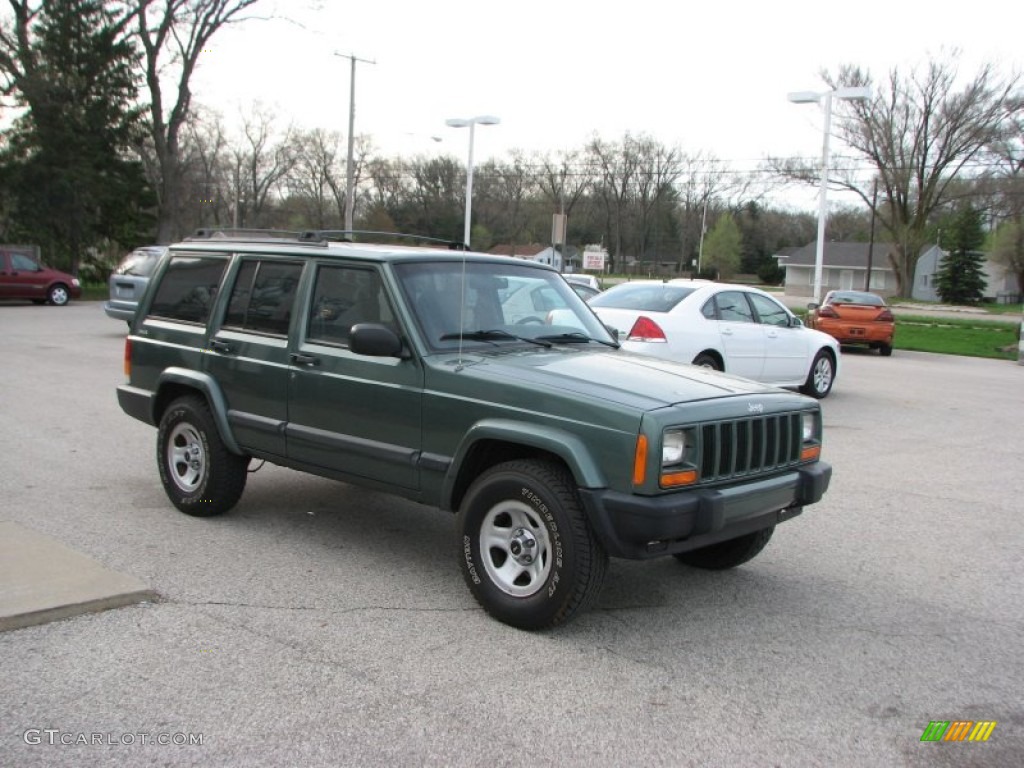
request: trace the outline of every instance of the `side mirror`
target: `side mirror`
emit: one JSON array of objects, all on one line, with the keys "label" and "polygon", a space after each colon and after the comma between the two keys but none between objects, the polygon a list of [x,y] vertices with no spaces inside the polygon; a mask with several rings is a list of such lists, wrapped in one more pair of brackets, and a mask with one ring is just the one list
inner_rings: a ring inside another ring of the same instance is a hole
[{"label": "side mirror", "polygon": [[403,345],[401,339],[392,329],[385,325],[377,323],[359,323],[352,326],[349,338],[349,349],[356,354],[377,357],[403,357]]},{"label": "side mirror", "polygon": [[791,316],[790,327],[803,327],[804,323],[800,317],[793,315],[795,316]]},{"label": "side mirror", "polygon": [[808,302],[807,309],[809,310],[813,310],[818,308],[820,304],[813,302],[809,303]]}]

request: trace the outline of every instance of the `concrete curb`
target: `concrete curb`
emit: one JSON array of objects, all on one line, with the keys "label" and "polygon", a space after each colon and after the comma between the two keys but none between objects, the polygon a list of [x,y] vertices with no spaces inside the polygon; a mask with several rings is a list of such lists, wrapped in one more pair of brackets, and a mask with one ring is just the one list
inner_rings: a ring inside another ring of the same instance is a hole
[{"label": "concrete curb", "polygon": [[12,522],[0,522],[0,631],[17,629],[93,612],[159,599],[158,594],[133,577],[113,571],[51,538]]}]

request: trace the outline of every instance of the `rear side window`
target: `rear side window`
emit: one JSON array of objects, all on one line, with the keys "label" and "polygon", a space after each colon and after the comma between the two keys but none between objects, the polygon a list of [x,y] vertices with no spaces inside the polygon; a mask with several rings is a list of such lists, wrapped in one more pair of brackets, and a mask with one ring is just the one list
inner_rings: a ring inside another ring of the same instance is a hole
[{"label": "rear side window", "polygon": [[223,325],[248,331],[287,336],[297,288],[302,270],[302,263],[247,259],[241,263],[231,294],[227,315]]},{"label": "rear side window", "polygon": [[224,258],[190,256],[173,256],[170,261],[158,287],[150,308],[150,315],[175,320],[205,324],[212,308],[227,262]]},{"label": "rear side window", "polygon": [[[754,322],[754,316],[744,292],[736,291],[724,291],[715,295],[712,300],[719,320],[731,322]],[[704,316],[708,316],[706,311]]]}]

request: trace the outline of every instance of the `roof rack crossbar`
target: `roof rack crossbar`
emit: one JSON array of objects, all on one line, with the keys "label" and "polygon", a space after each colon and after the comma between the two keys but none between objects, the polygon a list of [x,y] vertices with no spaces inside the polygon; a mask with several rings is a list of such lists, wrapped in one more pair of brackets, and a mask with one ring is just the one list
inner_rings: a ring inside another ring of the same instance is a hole
[{"label": "roof rack crossbar", "polygon": [[187,240],[219,239],[252,240],[299,239],[301,232],[272,229],[208,227],[196,229],[192,236],[185,238]]},{"label": "roof rack crossbar", "polygon": [[298,239],[305,241],[357,242],[357,237],[364,236],[383,238],[403,239],[413,241],[443,245],[451,250],[469,250],[463,243],[421,235],[393,232],[362,230],[309,230],[301,232]]}]

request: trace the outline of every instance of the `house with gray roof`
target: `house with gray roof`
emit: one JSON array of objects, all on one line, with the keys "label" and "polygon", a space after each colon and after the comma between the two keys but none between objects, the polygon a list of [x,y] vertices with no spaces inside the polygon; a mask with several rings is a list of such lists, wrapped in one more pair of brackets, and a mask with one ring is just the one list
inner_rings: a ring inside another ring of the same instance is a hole
[{"label": "house with gray roof", "polygon": [[[871,271],[870,286],[866,289],[883,296],[892,296],[897,294],[897,280],[889,256],[895,250],[893,244],[881,242],[870,243],[855,243],[825,242],[824,247],[821,285],[823,295],[830,290],[864,290],[870,255]],[[786,271],[785,294],[795,296],[811,296],[813,292],[816,255],[816,241],[794,249],[785,249],[775,256],[781,268]]]},{"label": "house with gray roof", "polygon": [[[850,243],[826,242],[824,246],[822,278],[822,296],[830,290],[867,290],[885,297],[897,296],[897,282],[890,258],[895,249],[892,243],[876,242],[870,250],[871,272],[870,287],[866,286],[870,245],[866,243]],[[784,294],[794,296],[809,296],[813,294],[816,242],[812,242],[802,247],[783,249],[774,256],[786,273]],[[935,285],[938,269],[946,253],[937,245],[932,244],[924,247],[916,265],[911,295],[915,299],[926,301],[940,301]],[[1005,297],[1016,298],[1015,276],[1004,267],[986,259],[983,269],[987,285],[985,296],[998,300]]]}]

